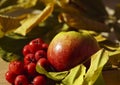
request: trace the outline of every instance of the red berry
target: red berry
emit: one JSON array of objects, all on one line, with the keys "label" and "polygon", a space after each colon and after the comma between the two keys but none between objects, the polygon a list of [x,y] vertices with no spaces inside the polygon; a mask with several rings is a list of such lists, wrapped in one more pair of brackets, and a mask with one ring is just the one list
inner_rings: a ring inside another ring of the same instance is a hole
[{"label": "red berry", "polygon": [[46,85],[46,77],[42,75],[38,75],[40,76],[36,76],[33,80],[33,84],[36,85]]},{"label": "red berry", "polygon": [[35,38],[37,39],[33,39],[29,44],[31,46],[34,51],[36,51],[42,49],[42,44],[44,43],[42,39],[40,38]]},{"label": "red berry", "polygon": [[32,76],[36,76],[37,75],[36,68],[36,64],[34,63],[29,63],[27,66],[27,70],[29,75]]},{"label": "red berry", "polygon": [[30,54],[32,53],[28,54],[24,57],[24,64],[26,64],[26,65],[30,63],[36,63],[35,57],[34,54]]},{"label": "red berry", "polygon": [[49,70],[50,70],[50,65],[49,61],[45,58],[41,58],[37,61],[37,65],[42,66],[44,69]]},{"label": "red berry", "polygon": [[35,53],[34,49],[31,49],[33,48],[29,45],[25,45],[23,49],[23,55],[25,56],[30,53]]},{"label": "red berry", "polygon": [[43,50],[38,50],[35,54],[35,58],[37,62],[40,58],[45,57],[45,59],[47,55],[45,51]]},{"label": "red berry", "polygon": [[22,61],[14,61],[10,62],[9,66],[9,70],[14,73],[17,74],[22,74],[24,71],[24,65]]},{"label": "red berry", "polygon": [[28,80],[26,76],[24,75],[18,75],[15,79],[15,85],[28,85]]},{"label": "red berry", "polygon": [[42,45],[42,50],[43,48],[46,52],[48,48],[48,44],[44,43]]},{"label": "red berry", "polygon": [[15,79],[17,75],[10,71],[7,71],[5,75],[6,80],[10,83],[13,84]]}]

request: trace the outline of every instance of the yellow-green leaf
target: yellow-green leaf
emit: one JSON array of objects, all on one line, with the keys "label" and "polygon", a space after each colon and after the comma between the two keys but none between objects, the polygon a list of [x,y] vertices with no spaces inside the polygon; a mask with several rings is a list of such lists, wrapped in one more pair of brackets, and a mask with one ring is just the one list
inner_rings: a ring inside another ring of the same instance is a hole
[{"label": "yellow-green leaf", "polygon": [[4,8],[0,9],[0,13],[3,13],[1,14],[6,13],[13,11],[14,11],[20,8],[29,8],[35,6],[38,0],[19,0],[18,3],[17,3],[13,5],[8,6]]},{"label": "yellow-green leaf", "polygon": [[103,49],[100,50],[95,54],[92,56],[91,57],[91,63],[90,67],[85,75],[84,81],[83,85],[93,85],[101,73],[104,66],[107,62],[109,58],[109,55],[107,51]]},{"label": "yellow-green leaf", "polygon": [[36,71],[41,74],[45,75],[49,78],[55,81],[60,81],[66,77],[68,75],[69,71],[57,72],[47,72],[42,66],[36,65]]},{"label": "yellow-green leaf", "polygon": [[86,67],[83,65],[81,64],[71,69],[69,74],[65,77],[66,78],[62,80],[62,84],[65,85],[82,85],[83,81],[84,81],[84,77],[86,72]]},{"label": "yellow-green leaf", "polygon": [[45,20],[51,15],[54,8],[54,4],[48,4],[42,12],[38,14],[28,18],[29,19],[25,20],[23,24],[14,31],[15,33],[20,34],[25,36],[30,30],[31,32],[31,28],[32,29],[39,24],[39,23],[44,21]]}]

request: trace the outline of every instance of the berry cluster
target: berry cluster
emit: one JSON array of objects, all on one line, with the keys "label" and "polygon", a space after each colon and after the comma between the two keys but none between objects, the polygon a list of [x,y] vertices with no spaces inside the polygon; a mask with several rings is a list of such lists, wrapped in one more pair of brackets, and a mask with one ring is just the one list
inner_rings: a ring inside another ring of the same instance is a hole
[{"label": "berry cluster", "polygon": [[47,70],[50,70],[51,68],[48,60],[47,59],[47,52],[48,44],[46,44],[41,38],[37,38],[31,41],[26,45],[24,47],[22,51],[23,51],[23,55],[24,57],[23,61],[16,61],[18,60],[10,62],[9,66],[9,70],[6,72],[5,76],[7,81],[12,84],[15,85],[46,85],[47,77],[44,77],[46,76],[38,73],[37,73],[36,69],[36,65],[39,65],[43,67]]}]

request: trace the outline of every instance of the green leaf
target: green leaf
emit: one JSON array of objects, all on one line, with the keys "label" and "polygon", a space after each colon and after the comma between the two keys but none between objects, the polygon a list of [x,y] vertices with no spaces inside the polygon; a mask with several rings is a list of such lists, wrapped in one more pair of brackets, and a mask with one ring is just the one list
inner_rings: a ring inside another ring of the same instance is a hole
[{"label": "green leaf", "polygon": [[93,85],[101,73],[104,66],[107,62],[109,58],[109,56],[108,52],[103,49],[100,50],[92,56],[91,57],[91,63],[90,67],[85,75],[85,76],[84,80],[83,85]]},{"label": "green leaf", "polygon": [[[109,58],[108,57],[108,52],[103,49],[99,50],[98,52],[91,56],[91,63],[90,67],[87,71],[86,73],[86,67],[82,64],[80,64],[71,69],[67,71],[59,72],[48,72],[41,66],[38,65],[37,64],[36,69],[38,73],[46,75],[47,77],[53,80],[57,83],[55,84],[58,85],[94,85],[94,84],[96,85],[98,83],[103,85],[104,83],[104,82],[102,78],[102,70],[104,66],[107,62]],[[60,81],[58,82],[55,81]],[[102,83],[99,83],[100,82]]]},{"label": "green leaf", "polygon": [[[83,83],[86,70],[86,67],[83,65],[81,64],[71,69],[68,75],[62,80],[62,84],[65,85],[82,85],[82,83]],[[61,84],[60,83],[60,85],[61,85]]]},{"label": "green leaf", "polygon": [[1,47],[0,50],[0,57],[4,60],[8,62],[16,60],[20,60],[22,58],[20,56],[15,54],[11,52],[7,52],[2,49]]},{"label": "green leaf", "polygon": [[66,77],[66,74],[67,76],[69,72],[68,71],[58,72],[47,72],[42,66],[36,65],[36,70],[38,73],[46,75],[47,77],[51,79],[56,81],[60,81]]},{"label": "green leaf", "polygon": [[0,38],[0,58],[1,56],[4,60],[9,61],[10,61],[14,60],[15,57],[15,60],[18,59],[22,59],[23,58],[22,51],[23,48],[25,44],[26,44],[31,40],[27,38],[23,38],[17,39],[19,38],[13,38],[5,36],[2,38]]}]

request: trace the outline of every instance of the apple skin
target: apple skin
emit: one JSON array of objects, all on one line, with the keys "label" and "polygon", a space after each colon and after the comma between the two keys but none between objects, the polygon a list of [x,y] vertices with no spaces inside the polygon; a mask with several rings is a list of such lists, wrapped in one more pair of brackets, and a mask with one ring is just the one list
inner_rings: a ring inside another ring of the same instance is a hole
[{"label": "apple skin", "polygon": [[56,35],[50,43],[48,49],[47,53],[47,57],[49,61],[53,67],[57,71],[63,71],[68,70],[79,64],[84,62],[87,59],[93,54],[99,50],[100,48],[96,40],[87,32],[82,31],[80,32],[73,31],[69,31],[67,32],[61,32]]}]

